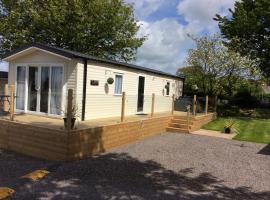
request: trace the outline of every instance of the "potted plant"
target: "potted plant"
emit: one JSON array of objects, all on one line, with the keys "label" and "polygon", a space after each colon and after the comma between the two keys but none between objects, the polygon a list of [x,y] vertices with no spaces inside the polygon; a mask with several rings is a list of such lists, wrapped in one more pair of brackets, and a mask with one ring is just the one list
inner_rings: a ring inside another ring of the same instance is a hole
[{"label": "potted plant", "polygon": [[110,85],[114,83],[114,79],[111,77],[110,76],[107,80],[107,83]]},{"label": "potted plant", "polygon": [[236,133],[238,132],[238,128],[236,127],[238,127],[236,121],[231,118],[227,119],[229,120],[226,120],[224,128],[224,133],[228,134],[232,133]]},{"label": "potted plant", "polygon": [[[73,105],[71,111],[71,129],[74,129],[75,124],[76,120],[79,115],[78,113],[78,109],[76,105]],[[63,117],[64,122],[64,126],[66,130],[68,127],[68,123],[67,116],[68,118],[67,108],[66,111],[62,112],[64,113],[64,119]]]}]

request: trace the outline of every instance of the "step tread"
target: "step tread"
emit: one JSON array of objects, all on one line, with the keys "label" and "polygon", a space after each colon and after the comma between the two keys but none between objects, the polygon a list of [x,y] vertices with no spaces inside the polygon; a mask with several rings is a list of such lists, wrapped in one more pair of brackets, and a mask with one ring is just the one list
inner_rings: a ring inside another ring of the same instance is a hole
[{"label": "step tread", "polygon": [[189,125],[185,124],[173,123],[169,123],[169,126],[172,127],[181,127],[179,128],[183,127],[187,127]]},{"label": "step tread", "polygon": [[171,127],[167,127],[167,131],[171,131],[182,132],[188,132],[188,130],[184,128],[179,128]]}]

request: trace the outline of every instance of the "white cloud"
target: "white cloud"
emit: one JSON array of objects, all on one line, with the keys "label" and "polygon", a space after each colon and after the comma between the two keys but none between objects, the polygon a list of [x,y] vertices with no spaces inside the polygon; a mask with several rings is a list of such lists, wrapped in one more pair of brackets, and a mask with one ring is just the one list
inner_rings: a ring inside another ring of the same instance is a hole
[{"label": "white cloud", "polygon": [[228,15],[228,8],[233,8],[235,0],[179,0],[178,6],[174,10],[170,11],[182,16],[178,18],[184,18],[186,22],[180,20],[164,17],[164,19],[149,22],[145,20],[150,15],[156,12],[163,12],[162,6],[171,2],[164,0],[125,0],[129,3],[134,3],[136,14],[140,20],[144,20],[141,27],[139,34],[148,35],[148,39],[138,50],[136,64],[174,73],[179,67],[183,66],[187,51],[190,48],[194,45],[193,41],[187,37],[187,33],[194,35],[199,36],[205,33],[212,34],[218,31],[218,23],[212,19],[218,13],[222,15]]},{"label": "white cloud", "polygon": [[194,0],[182,0],[178,5],[177,9],[179,14],[182,15],[187,22],[188,23],[187,28],[187,30],[193,34],[197,34],[203,31],[207,32],[212,33],[216,32],[218,29],[217,23],[213,19],[217,13],[223,15],[224,15],[228,14],[228,10],[229,8],[233,8],[235,0],[200,0],[202,1]]},{"label": "white cloud", "polygon": [[191,44],[190,40],[187,36],[184,26],[180,24],[174,19],[164,19],[153,23],[141,22],[142,25],[139,34],[148,36],[148,38],[145,42],[142,47],[138,50],[136,63],[140,65],[163,70],[167,71],[168,69],[171,73],[175,73],[176,69],[180,67],[183,63],[184,55],[181,53],[183,49],[187,49]]},{"label": "white cloud", "polygon": [[144,18],[142,17],[146,17],[155,12],[159,9],[166,0],[126,0],[127,3],[133,3],[134,5],[135,11],[137,15],[138,16]]}]

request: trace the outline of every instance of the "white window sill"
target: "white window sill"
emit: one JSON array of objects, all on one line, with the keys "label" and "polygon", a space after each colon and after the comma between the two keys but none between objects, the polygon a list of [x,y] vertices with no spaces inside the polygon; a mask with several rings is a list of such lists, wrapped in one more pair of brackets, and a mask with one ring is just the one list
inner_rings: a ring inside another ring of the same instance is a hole
[{"label": "white window sill", "polygon": [[122,94],[113,94],[113,96],[122,96]]}]

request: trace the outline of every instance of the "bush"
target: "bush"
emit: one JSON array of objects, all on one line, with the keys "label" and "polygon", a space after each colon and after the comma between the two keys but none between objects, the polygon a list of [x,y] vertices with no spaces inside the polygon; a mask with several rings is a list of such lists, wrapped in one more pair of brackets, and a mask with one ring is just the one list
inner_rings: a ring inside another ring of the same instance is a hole
[{"label": "bush", "polygon": [[219,116],[223,117],[234,116],[239,116],[240,110],[241,109],[237,106],[232,106],[228,104],[221,104],[223,105],[218,105],[217,110],[218,117]]}]

